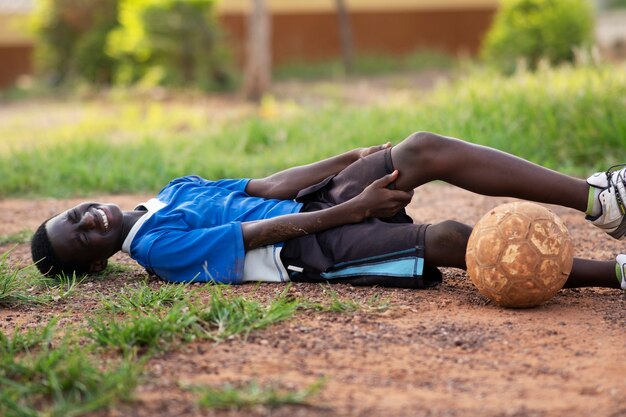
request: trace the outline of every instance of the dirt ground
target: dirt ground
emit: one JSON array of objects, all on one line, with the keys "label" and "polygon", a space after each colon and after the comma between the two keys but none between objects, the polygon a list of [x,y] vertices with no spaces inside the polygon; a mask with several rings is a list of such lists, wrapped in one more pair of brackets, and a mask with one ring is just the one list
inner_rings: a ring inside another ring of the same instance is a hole
[{"label": "dirt ground", "polygon": [[[442,286],[422,291],[397,289],[361,288],[339,285],[334,287],[340,296],[362,301],[378,292],[392,304],[386,312],[328,313],[299,313],[295,318],[250,335],[246,340],[235,338],[218,344],[208,341],[192,343],[149,361],[145,379],[136,392],[136,401],[96,415],[101,416],[353,416],[368,417],[441,416],[540,417],[565,416],[626,416],[626,363],[623,352],[626,345],[626,298],[622,291],[603,289],[562,290],[556,297],[538,308],[519,310],[497,308],[475,290],[465,272],[447,268]],[[185,386],[200,384],[219,386],[228,383],[239,385],[254,380],[261,384],[272,383],[291,391],[304,388],[324,377],[324,387],[305,405],[230,411],[201,411]],[[145,278],[139,267],[127,276],[106,280],[89,280],[72,299],[53,306],[0,309],[0,328],[6,332],[20,325],[34,326],[60,315],[60,327],[83,322],[86,312],[96,309],[99,295],[113,294],[125,282]],[[417,190],[409,211],[417,223],[453,219],[473,223],[490,208],[512,199],[481,197],[444,184],[429,184]],[[0,200],[0,236],[35,228],[41,220],[79,200],[11,200]],[[623,247],[586,223],[578,212],[551,206],[565,221],[575,240],[577,256],[611,260]],[[285,289],[281,284],[235,286],[235,293],[263,299]],[[313,284],[292,284],[291,293],[319,301],[323,296],[323,288]],[[113,200],[128,209],[147,196],[105,196],[99,200]],[[26,262],[29,257],[26,243],[12,251],[13,260]],[[118,262],[128,262],[124,255],[117,255]],[[156,279],[150,285],[161,285]]]}]

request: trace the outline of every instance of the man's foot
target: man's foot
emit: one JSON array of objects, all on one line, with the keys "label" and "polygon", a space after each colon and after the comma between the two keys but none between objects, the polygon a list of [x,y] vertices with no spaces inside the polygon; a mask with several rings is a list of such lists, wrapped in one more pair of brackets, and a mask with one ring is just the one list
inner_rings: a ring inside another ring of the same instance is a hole
[{"label": "man's foot", "polygon": [[591,214],[587,215],[586,219],[616,239],[623,239],[626,234],[626,164],[612,166],[605,172],[596,173],[588,178],[587,182],[590,186],[590,192],[593,198]]},{"label": "man's foot", "polygon": [[621,254],[616,257],[616,275],[621,284],[621,288],[626,291],[626,256],[625,254]]}]

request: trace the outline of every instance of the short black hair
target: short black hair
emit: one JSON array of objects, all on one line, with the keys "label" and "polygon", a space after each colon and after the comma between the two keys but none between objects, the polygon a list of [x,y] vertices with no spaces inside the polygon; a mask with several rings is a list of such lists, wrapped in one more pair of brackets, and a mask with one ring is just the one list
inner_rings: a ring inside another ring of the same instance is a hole
[{"label": "short black hair", "polygon": [[65,263],[60,261],[55,254],[46,230],[46,225],[50,219],[48,219],[41,224],[33,235],[31,242],[31,253],[32,259],[41,273],[47,276],[53,276],[62,275],[71,276],[74,274],[79,275],[83,275],[89,272],[87,266],[71,263]]}]

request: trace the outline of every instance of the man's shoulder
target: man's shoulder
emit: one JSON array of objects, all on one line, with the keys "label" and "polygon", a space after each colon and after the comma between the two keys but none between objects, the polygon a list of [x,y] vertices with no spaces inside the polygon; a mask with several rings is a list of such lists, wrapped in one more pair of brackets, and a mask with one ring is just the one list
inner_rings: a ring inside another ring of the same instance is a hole
[{"label": "man's shoulder", "polygon": [[161,194],[170,190],[182,187],[214,187],[221,188],[233,191],[244,191],[250,179],[248,178],[230,178],[214,180],[204,178],[197,175],[189,175],[187,176],[179,177],[172,180],[158,193]]}]

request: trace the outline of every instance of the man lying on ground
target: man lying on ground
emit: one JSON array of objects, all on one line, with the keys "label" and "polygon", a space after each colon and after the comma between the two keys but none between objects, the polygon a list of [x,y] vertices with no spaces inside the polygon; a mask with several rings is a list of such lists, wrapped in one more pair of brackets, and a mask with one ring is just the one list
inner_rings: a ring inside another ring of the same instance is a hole
[{"label": "man lying on ground", "polygon": [[[411,135],[396,146],[385,145],[358,149],[308,165],[288,169],[262,179],[224,179],[212,182],[194,175],[172,181],[154,198],[127,212],[112,204],[84,203],[44,221],[32,239],[32,256],[41,272],[47,274],[96,273],[106,268],[108,258],[120,250],[127,253],[150,273],[172,282],[207,281],[235,284],[251,281],[323,281],[416,288],[433,285],[441,281],[440,267],[465,268],[465,250],[472,227],[452,220],[430,225],[415,225],[403,208],[410,202],[414,188],[434,180],[441,180],[479,194],[512,197],[573,208],[585,214],[590,222],[618,240],[625,236],[626,168],[594,174],[585,181],[556,172],[494,149],[431,133],[421,132]],[[600,286],[626,289],[625,269],[626,255],[618,255],[615,262],[575,259],[566,287]]]}]

